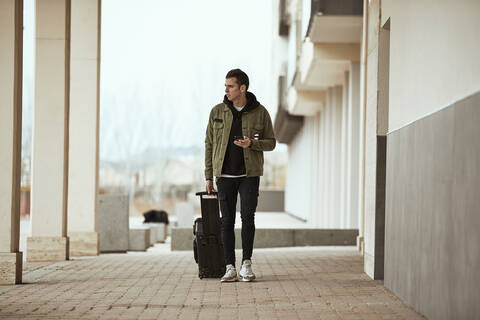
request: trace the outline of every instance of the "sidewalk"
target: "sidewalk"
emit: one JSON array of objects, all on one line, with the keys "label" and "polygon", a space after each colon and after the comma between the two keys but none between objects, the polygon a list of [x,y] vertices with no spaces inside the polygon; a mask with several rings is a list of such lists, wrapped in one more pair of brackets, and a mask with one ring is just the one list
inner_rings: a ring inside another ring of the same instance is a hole
[{"label": "sidewalk", "polygon": [[[256,319],[424,319],[382,286],[382,282],[370,280],[363,272],[362,258],[353,247],[315,247],[255,249],[253,259],[254,267],[258,280],[250,283],[220,283],[218,279],[198,279],[198,270],[191,252],[169,252],[169,243],[154,246],[147,253],[105,254],[91,258],[82,258],[51,264],[27,264],[24,273],[24,285],[0,287],[0,319]],[[241,258],[241,251],[237,251],[237,258]]]}]

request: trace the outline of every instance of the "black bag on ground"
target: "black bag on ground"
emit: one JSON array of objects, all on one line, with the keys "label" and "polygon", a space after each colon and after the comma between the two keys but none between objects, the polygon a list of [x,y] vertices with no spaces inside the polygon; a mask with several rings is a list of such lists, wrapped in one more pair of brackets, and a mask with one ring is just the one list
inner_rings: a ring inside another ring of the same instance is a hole
[{"label": "black bag on ground", "polygon": [[157,222],[164,223],[168,225],[169,223],[168,214],[166,211],[162,210],[149,210],[143,214],[144,218],[144,222],[143,223]]},{"label": "black bag on ground", "polygon": [[221,240],[220,228],[221,224],[220,220],[218,199],[216,193],[209,195],[205,192],[199,192],[195,194],[200,196],[201,204],[201,210],[202,218],[197,218],[194,223],[193,228],[194,237],[193,244],[194,257],[199,267],[199,278],[219,278],[223,276],[225,272],[224,256],[223,251],[223,244]]}]

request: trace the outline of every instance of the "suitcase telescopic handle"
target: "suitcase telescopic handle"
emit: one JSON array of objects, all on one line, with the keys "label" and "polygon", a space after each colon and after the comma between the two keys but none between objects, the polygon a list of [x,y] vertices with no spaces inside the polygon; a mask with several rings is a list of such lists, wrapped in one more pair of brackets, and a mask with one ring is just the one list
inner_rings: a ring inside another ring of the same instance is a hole
[{"label": "suitcase telescopic handle", "polygon": [[218,194],[217,192],[213,192],[210,194],[206,193],[208,192],[202,191],[204,192],[197,192],[196,194],[198,197],[199,195],[201,199],[206,198],[217,198],[217,194]]},{"label": "suitcase telescopic handle", "polygon": [[196,194],[197,196],[208,195],[217,195],[217,192],[213,192],[210,194],[206,193],[208,192],[203,191],[201,192],[197,192]]}]

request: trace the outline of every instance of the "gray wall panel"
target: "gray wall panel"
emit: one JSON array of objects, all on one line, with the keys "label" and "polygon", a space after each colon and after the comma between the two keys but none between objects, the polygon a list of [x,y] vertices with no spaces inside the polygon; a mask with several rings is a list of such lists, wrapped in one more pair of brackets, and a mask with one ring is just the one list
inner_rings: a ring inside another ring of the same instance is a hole
[{"label": "gray wall panel", "polygon": [[456,170],[454,171],[452,205],[453,209],[450,213],[450,220],[452,224],[452,238],[444,242],[449,242],[452,253],[451,259],[450,272],[457,275],[450,284],[449,298],[453,301],[451,310],[453,314],[459,314],[466,318],[480,318],[480,93],[460,102],[455,109],[455,138],[453,163]]},{"label": "gray wall panel", "polygon": [[479,317],[480,311],[480,229],[480,92],[451,106],[389,134],[387,142],[387,160],[385,266],[385,286],[418,311],[432,319],[474,319]]}]

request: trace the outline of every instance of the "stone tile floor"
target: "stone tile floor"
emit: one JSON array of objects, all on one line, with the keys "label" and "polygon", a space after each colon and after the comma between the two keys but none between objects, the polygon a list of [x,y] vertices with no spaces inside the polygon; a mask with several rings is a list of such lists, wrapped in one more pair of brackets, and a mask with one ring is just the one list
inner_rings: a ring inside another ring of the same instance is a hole
[{"label": "stone tile floor", "polygon": [[[258,279],[254,282],[220,283],[218,279],[198,279],[198,271],[191,252],[170,252],[168,243],[155,246],[145,253],[103,254],[97,257],[79,258],[57,263],[27,263],[24,269],[24,284],[13,286],[0,286],[0,319],[229,319],[424,319],[405,304],[383,287],[381,281],[373,281],[363,273],[362,258],[353,247],[309,247],[258,249],[254,250],[253,265]],[[237,257],[241,257],[241,251],[237,251]]]}]

